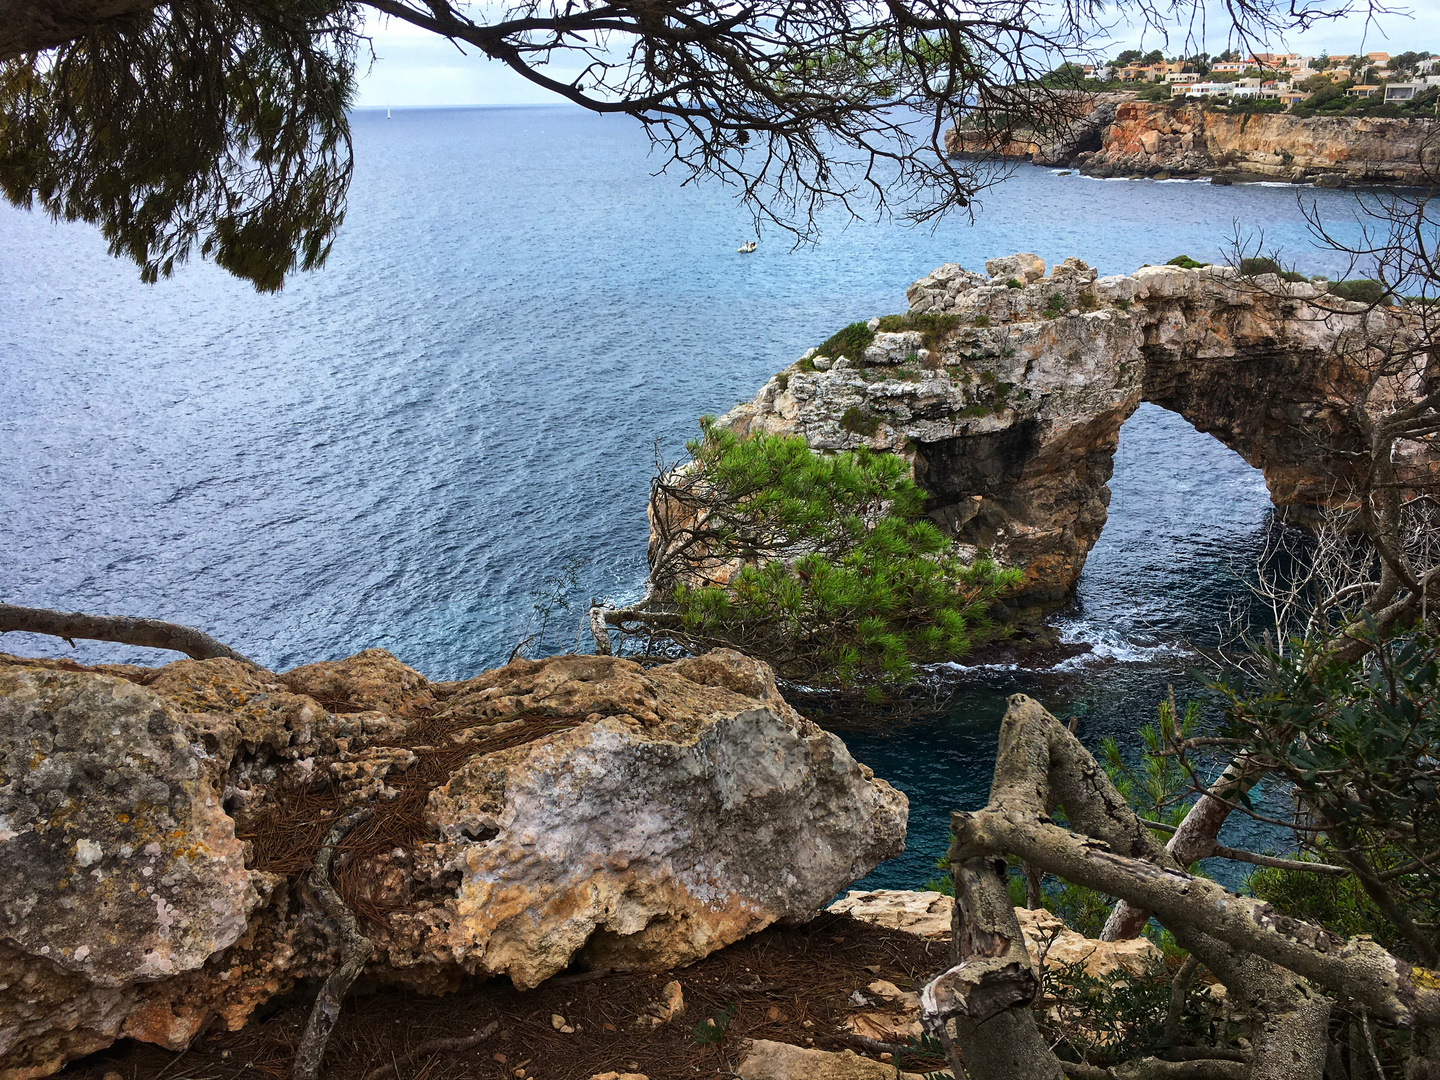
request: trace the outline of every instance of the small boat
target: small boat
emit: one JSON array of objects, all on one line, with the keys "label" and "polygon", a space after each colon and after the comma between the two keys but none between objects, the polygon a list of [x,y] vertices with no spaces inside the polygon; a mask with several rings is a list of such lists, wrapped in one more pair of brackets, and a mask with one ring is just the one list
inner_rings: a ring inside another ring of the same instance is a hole
[{"label": "small boat", "polygon": [[391,117],[391,111],[389,107],[387,107],[387,110],[386,119],[390,119]]},{"label": "small boat", "polygon": [[737,250],[737,253],[747,254],[752,253],[757,249],[757,242],[752,241],[741,245]]}]

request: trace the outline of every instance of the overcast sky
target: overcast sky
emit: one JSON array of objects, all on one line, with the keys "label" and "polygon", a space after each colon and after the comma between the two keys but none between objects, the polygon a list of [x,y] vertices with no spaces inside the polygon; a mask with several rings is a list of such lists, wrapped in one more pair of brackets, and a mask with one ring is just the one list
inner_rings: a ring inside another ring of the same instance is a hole
[{"label": "overcast sky", "polygon": [[[561,103],[559,98],[519,77],[498,63],[482,58],[472,48],[462,54],[451,42],[398,21],[386,20],[369,24],[377,60],[360,81],[357,104],[362,107],[401,107]],[[1310,55],[1363,51],[1440,51],[1440,0],[1396,0],[1411,16],[1387,15],[1367,29],[1361,17],[1328,22],[1308,32],[1270,43],[1273,51],[1295,51]],[[1166,47],[1160,39],[1117,38],[1108,55],[1130,46]],[[1212,34],[1205,44],[1210,52],[1221,52],[1227,45],[1223,35]],[[1171,50],[1180,48],[1178,39],[1172,38]],[[563,71],[551,69],[557,77],[566,77]]]}]

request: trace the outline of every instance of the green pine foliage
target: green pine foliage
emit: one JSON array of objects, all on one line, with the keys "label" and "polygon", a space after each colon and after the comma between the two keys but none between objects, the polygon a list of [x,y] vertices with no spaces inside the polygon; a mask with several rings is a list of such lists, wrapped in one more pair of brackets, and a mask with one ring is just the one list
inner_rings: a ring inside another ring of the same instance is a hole
[{"label": "green pine foliage", "polygon": [[703,436],[688,447],[704,476],[708,503],[739,508],[716,541],[726,554],[750,562],[725,585],[677,585],[674,599],[687,634],[696,639],[724,642],[767,660],[784,675],[845,685],[906,682],[917,664],[963,656],[975,643],[1000,634],[988,611],[992,601],[1020,581],[1020,570],[1004,570],[985,557],[968,564],[950,553],[951,542],[922,514],[926,494],[913,483],[907,462],[894,455],[864,450],[825,455],[812,451],[803,438],[760,435],[745,439],[703,420]]}]

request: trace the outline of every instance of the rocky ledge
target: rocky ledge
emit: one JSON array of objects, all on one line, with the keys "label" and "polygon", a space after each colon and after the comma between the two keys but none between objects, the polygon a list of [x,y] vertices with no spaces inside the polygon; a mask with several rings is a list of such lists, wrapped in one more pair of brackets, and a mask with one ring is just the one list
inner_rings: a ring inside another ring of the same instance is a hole
[{"label": "rocky ledge", "polygon": [[1268,179],[1333,186],[1376,184],[1429,184],[1440,172],[1440,124],[1425,118],[1348,117],[1229,113],[1194,103],[1154,103],[1138,101],[1129,93],[1103,93],[1075,103],[1075,119],[1065,130],[1051,137],[1015,138],[1003,144],[957,128],[947,133],[946,148],[951,154],[1023,158],[1042,165],[1072,166],[1095,176],[1209,176],[1238,179]]},{"label": "rocky ledge", "polygon": [[[928,496],[927,511],[965,553],[983,549],[1027,573],[1015,601],[1022,606],[1056,604],[1067,598],[1105,521],[1119,428],[1143,400],[1175,411],[1262,470],[1274,503],[1300,516],[1343,496],[1359,449],[1348,417],[1369,356],[1360,343],[1406,331],[1404,310],[1344,302],[1310,281],[1287,282],[1272,274],[1244,279],[1231,267],[1145,267],[1130,275],[1103,276],[1076,258],[1050,270],[1033,254],[988,260],[985,275],[948,263],[909,287],[910,315],[870,320],[871,341],[857,356],[806,354],[720,421],[739,433],[802,434],[817,451],[870,448],[903,455]],[[1432,471],[1440,466],[1440,451],[1418,447],[1402,466]],[[1415,393],[1415,386],[1379,387],[1374,402]]]},{"label": "rocky ledge", "polygon": [[1103,176],[1168,173],[1174,176],[1211,175],[1317,183],[1326,186],[1427,183],[1440,173],[1440,126],[1430,119],[1300,116],[1285,114],[1234,114],[1208,109],[1199,104],[1177,105],[1130,102],[1119,105],[1113,121],[1104,128],[1099,148],[1068,158],[1086,173]]},{"label": "rocky ledge", "polygon": [[506,975],[525,989],[574,964],[663,969],[687,963],[774,922],[807,920],[843,888],[903,848],[908,801],[782,701],[768,667],[735,653],[718,652],[649,669],[621,659],[571,656],[513,663],[465,682],[432,683],[381,650],[276,675],[227,660],[183,661],[156,669],[0,658],[0,1044],[0,1078],[40,1077],[123,1036],[180,1049],[212,1021],[234,1030],[263,1002],[335,966],[338,935],[302,882],[327,832],[359,806],[374,812],[339,843],[332,881],[376,947],[368,976],[438,993],[468,975]]}]

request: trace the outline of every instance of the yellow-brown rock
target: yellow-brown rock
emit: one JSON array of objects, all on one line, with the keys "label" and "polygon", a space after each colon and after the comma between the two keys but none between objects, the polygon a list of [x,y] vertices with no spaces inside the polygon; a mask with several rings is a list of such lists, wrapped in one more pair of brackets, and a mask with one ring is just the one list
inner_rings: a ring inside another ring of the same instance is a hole
[{"label": "yellow-brown rock", "polygon": [[275,676],[228,660],[182,661],[159,669],[98,669],[0,656],[0,1053],[0,1080],[40,1077],[123,1036],[181,1049],[211,1019],[236,1028],[265,1000],[328,971],[334,961],[334,931],[298,887],[326,830],[354,806],[372,806],[375,815],[341,843],[332,878],[377,948],[368,976],[441,991],[466,974],[508,974],[520,987],[535,985],[578,960],[661,969],[691,962],[777,920],[803,920],[882,859],[903,850],[906,798],[852,759],[840,741],[799,716],[780,698],[768,667],[724,651],[647,670],[623,659],[574,656],[516,662],[466,682],[435,684],[380,650]]},{"label": "yellow-brown rock", "polygon": [[1176,175],[1204,175],[1229,171],[1239,176],[1285,180],[1331,178],[1351,183],[1421,183],[1440,172],[1440,145],[1434,120],[1423,118],[1345,117],[1303,117],[1290,114],[1233,114],[1208,108],[1198,103],[1177,105],[1131,101],[1118,105],[1113,121],[1104,129],[1099,149],[1074,155],[1083,171],[1097,175],[1153,174],[1161,170]]}]

